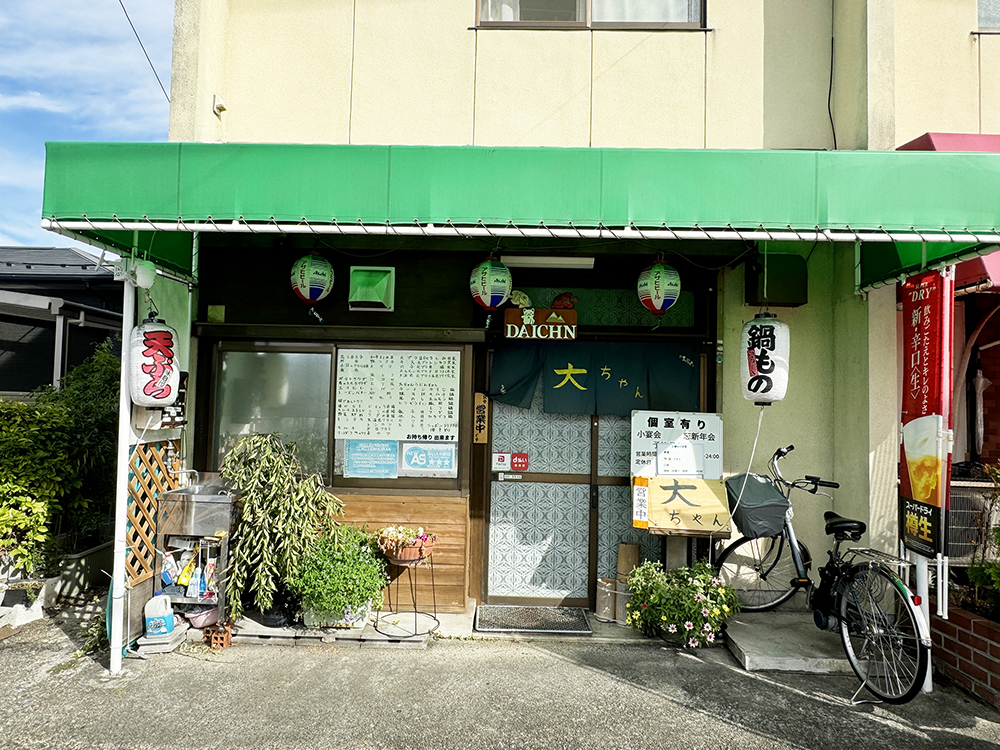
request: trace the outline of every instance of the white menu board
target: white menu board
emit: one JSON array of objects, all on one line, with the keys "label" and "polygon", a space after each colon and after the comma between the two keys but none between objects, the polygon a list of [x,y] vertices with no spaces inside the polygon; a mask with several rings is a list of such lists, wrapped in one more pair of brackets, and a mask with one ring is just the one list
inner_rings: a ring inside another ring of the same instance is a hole
[{"label": "white menu board", "polygon": [[458,439],[460,383],[460,352],[380,349],[340,349],[338,353],[335,413],[335,438],[353,440],[390,440],[427,443],[456,443]]},{"label": "white menu board", "polygon": [[719,414],[674,412],[633,411],[631,421],[631,475],[639,477],[675,476],[698,477],[704,479],[720,479],[722,475],[722,418]]}]

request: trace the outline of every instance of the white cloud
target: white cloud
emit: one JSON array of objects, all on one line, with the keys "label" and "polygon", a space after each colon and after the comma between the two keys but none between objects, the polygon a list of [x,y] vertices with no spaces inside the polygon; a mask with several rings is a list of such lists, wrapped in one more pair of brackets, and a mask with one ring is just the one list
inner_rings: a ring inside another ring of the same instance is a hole
[{"label": "white cloud", "polygon": [[65,112],[68,108],[63,104],[53,100],[37,91],[30,91],[19,95],[5,95],[0,92],[0,111],[17,109],[26,110],[37,110],[51,112]]}]

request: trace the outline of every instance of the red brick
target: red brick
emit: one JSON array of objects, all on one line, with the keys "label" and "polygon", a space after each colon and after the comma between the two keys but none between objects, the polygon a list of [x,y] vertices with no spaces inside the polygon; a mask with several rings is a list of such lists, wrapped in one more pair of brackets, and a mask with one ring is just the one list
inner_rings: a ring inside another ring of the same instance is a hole
[{"label": "red brick", "polygon": [[972,630],[972,614],[958,607],[951,607],[949,610],[949,621],[955,626],[962,629],[970,631]]},{"label": "red brick", "polygon": [[1000,660],[1000,644],[990,644],[989,654],[992,659]]},{"label": "red brick", "polygon": [[990,641],[995,644],[1000,644],[1000,623],[993,622],[985,619],[977,619],[973,624],[973,632],[977,635],[982,637]]},{"label": "red brick", "polygon": [[962,660],[959,664],[959,668],[967,675],[974,680],[987,686],[989,682],[989,673],[985,670],[973,663],[968,661]]},{"label": "red brick", "polygon": [[985,639],[978,637],[967,631],[960,631],[958,635],[959,641],[964,644],[975,650],[983,652],[988,652],[989,644]]},{"label": "red brick", "polygon": [[952,639],[946,638],[943,647],[945,651],[952,653],[961,658],[967,659],[971,660],[972,652],[970,648]]},{"label": "red brick", "polygon": [[935,630],[931,632],[933,646],[937,648],[943,648],[944,636],[940,632]]},{"label": "red brick", "polygon": [[971,691],[974,683],[966,674],[954,669],[949,669],[945,671],[951,679],[957,684],[958,684],[967,690]]},{"label": "red brick", "polygon": [[1000,695],[995,691],[977,684],[973,685],[971,692],[995,706],[1000,705]]},{"label": "red brick", "polygon": [[932,630],[943,633],[943,634],[953,638],[956,636],[957,630],[954,624],[946,621],[935,618],[932,625]]},{"label": "red brick", "polygon": [[945,650],[936,650],[934,653],[934,659],[939,662],[952,667],[957,667],[958,663],[958,658],[955,654]]}]

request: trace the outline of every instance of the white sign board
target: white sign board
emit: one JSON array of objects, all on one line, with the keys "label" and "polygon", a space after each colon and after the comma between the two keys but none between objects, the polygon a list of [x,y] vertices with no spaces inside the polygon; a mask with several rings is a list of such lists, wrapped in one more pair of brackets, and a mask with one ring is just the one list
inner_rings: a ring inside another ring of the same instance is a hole
[{"label": "white sign board", "polygon": [[687,476],[705,479],[722,479],[722,415],[706,413],[633,411],[631,421],[631,475],[639,477],[674,476]]},{"label": "white sign board", "polygon": [[460,351],[424,351],[381,349],[342,349],[338,351],[335,418],[335,438],[355,440],[390,440],[425,443],[457,443],[459,423],[460,371]]}]

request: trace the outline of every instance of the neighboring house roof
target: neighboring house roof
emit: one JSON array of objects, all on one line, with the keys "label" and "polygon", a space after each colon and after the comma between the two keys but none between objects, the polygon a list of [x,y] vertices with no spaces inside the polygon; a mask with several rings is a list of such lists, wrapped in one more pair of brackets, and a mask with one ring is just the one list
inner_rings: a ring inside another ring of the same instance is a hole
[{"label": "neighboring house roof", "polygon": [[113,279],[113,272],[107,268],[99,268],[95,257],[84,252],[73,248],[37,247],[12,247],[0,246],[0,280],[37,281],[45,280],[88,279],[96,279],[109,280]]}]

